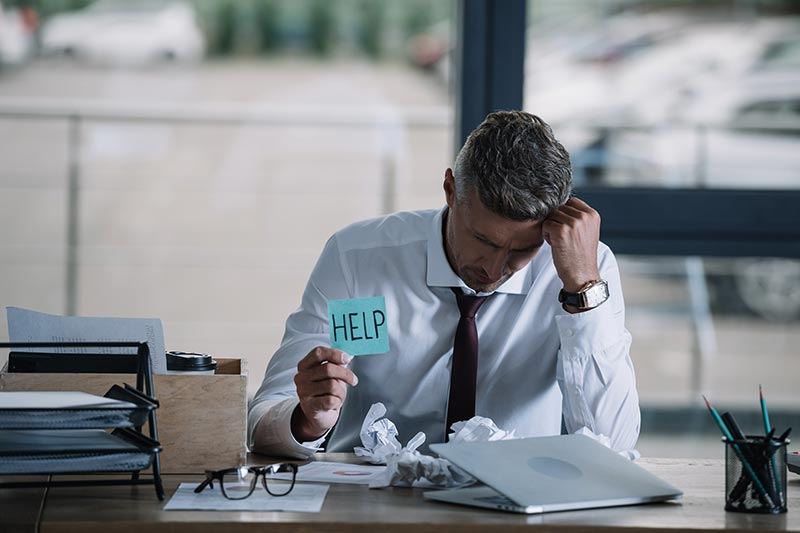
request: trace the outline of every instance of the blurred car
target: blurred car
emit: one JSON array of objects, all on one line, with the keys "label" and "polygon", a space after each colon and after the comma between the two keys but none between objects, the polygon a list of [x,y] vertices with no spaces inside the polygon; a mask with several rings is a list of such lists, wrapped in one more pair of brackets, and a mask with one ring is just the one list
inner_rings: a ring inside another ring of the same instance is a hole
[{"label": "blurred car", "polygon": [[754,70],[766,71],[783,70],[792,70],[796,71],[800,65],[800,37],[797,36],[797,28],[795,31],[779,37],[768,43],[753,67]]},{"label": "blurred car", "polygon": [[24,63],[32,57],[35,46],[34,36],[38,21],[35,11],[30,8],[4,8],[0,1],[0,65],[19,65]]},{"label": "blurred car", "polygon": [[205,43],[192,6],[184,1],[143,0],[137,1],[115,0],[98,0],[80,11],[55,15],[43,25],[41,39],[42,52],[47,55],[65,55],[103,64],[120,65],[140,65],[171,61],[192,62],[200,60],[204,53]]},{"label": "blurred car", "polygon": [[735,104],[727,123],[731,128],[755,130],[774,133],[783,133],[796,136],[800,135],[800,74],[796,72],[751,76],[742,97]]}]

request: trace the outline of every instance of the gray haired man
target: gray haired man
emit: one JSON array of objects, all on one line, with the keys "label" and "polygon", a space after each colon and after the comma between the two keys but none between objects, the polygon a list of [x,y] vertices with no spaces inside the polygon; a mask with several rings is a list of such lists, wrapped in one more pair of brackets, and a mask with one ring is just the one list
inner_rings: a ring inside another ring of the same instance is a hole
[{"label": "gray haired man", "polygon": [[[360,443],[359,430],[370,404],[383,401],[403,440],[423,430],[429,443],[445,441],[449,423],[476,415],[492,418],[501,429],[515,430],[518,436],[542,436],[584,430],[608,437],[615,450],[633,449],[639,434],[640,416],[633,366],[629,354],[631,338],[624,324],[624,303],[616,260],[608,247],[599,242],[600,216],[589,205],[571,195],[571,167],[568,154],[542,119],[521,111],[493,112],[470,135],[444,179],[446,206],[439,210],[403,212],[357,223],[335,233],[328,241],[309,280],[299,308],[288,318],[283,342],[271,360],[249,413],[250,446],[256,451],[276,455],[310,457],[327,438],[327,451],[350,451]],[[327,306],[328,300],[384,296],[391,352],[354,358],[329,346]]]}]

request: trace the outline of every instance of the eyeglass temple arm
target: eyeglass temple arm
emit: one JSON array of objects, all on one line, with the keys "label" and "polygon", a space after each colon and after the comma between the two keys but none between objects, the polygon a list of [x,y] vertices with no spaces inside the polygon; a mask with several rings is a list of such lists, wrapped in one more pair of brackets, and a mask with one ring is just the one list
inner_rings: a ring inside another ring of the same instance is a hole
[{"label": "eyeglass temple arm", "polygon": [[206,487],[210,486],[213,490],[213,480],[211,477],[207,477],[204,481],[199,484],[194,490],[195,493],[199,493],[203,491]]}]

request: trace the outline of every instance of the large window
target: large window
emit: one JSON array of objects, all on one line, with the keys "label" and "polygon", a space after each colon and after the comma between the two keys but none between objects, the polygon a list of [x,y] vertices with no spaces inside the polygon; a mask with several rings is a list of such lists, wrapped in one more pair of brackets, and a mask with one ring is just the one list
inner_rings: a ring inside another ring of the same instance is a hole
[{"label": "large window", "polygon": [[[795,2],[531,0],[405,0],[207,0],[166,2],[97,0],[3,0],[0,21],[5,32],[0,58],[0,303],[62,314],[162,317],[168,349],[197,350],[249,360],[251,393],[281,337],[286,316],[297,306],[306,278],[327,236],[342,225],[393,210],[440,207],[442,174],[466,134],[491,110],[523,106],[550,122],[573,156],[577,191],[603,214],[603,236],[619,256],[645,421],[644,439],[664,426],[714,431],[699,408],[699,392],[707,392],[719,405],[754,407],[755,388],[762,383],[778,415],[796,416],[800,306],[800,254],[798,110],[798,11]],[[667,448],[643,449],[652,455],[670,454]]]},{"label": "large window", "polygon": [[[163,320],[167,348],[248,359],[251,394],[260,383],[267,360],[280,343],[286,316],[297,307],[308,275],[326,239],[333,231],[351,222],[398,209],[440,207],[444,169],[451,164],[453,118],[448,47],[455,2],[426,2],[279,0],[171,2],[100,1],[3,2],[6,15],[32,5],[42,23],[32,35],[29,52],[0,70],[0,303],[54,313],[105,316],[158,317]],[[5,337],[5,313],[0,313],[0,329]]]},{"label": "large window", "polygon": [[796,417],[799,394],[792,376],[800,375],[800,268],[796,208],[800,178],[800,13],[794,3],[700,2],[657,1],[601,2],[529,0],[523,107],[550,122],[572,155],[577,193],[601,209],[604,220],[603,238],[617,251],[627,303],[627,323],[634,339],[632,352],[645,419],[643,447],[652,454],[719,455],[718,445],[705,451],[700,440],[670,452],[675,443],[651,440],[653,432],[714,430],[703,423],[701,392],[743,417],[757,409],[757,385],[762,384],[773,407]]},{"label": "large window", "polygon": [[628,3],[531,0],[525,90],[525,107],[544,116],[558,128],[574,160],[576,185],[631,186],[682,188],[800,189],[800,75],[800,18],[788,11],[789,3],[774,2],[771,10],[739,2],[706,2],[702,3],[638,1]]}]

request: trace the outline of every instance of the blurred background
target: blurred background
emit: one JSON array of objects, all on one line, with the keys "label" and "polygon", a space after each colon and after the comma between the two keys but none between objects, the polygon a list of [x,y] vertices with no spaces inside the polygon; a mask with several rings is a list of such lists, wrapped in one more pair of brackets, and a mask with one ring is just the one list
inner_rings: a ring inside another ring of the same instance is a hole
[{"label": "blurred background", "polygon": [[[297,306],[310,270],[329,234],[351,222],[401,209],[437,208],[443,205],[442,180],[458,146],[458,0],[127,0],[0,0],[0,303],[57,314],[162,318],[167,348],[247,359],[251,395],[257,389],[269,358],[280,342],[286,316]],[[791,0],[528,0],[526,18],[523,106],[548,121],[572,155],[576,187],[596,190],[796,191],[800,186],[800,4]],[[643,415],[642,454],[654,456],[722,456],[700,398],[702,391],[720,408],[730,408],[755,431],[758,384],[763,385],[774,419],[800,427],[800,261],[777,251],[753,256],[619,254]],[[1,313],[0,337],[7,340],[5,313]]]}]

